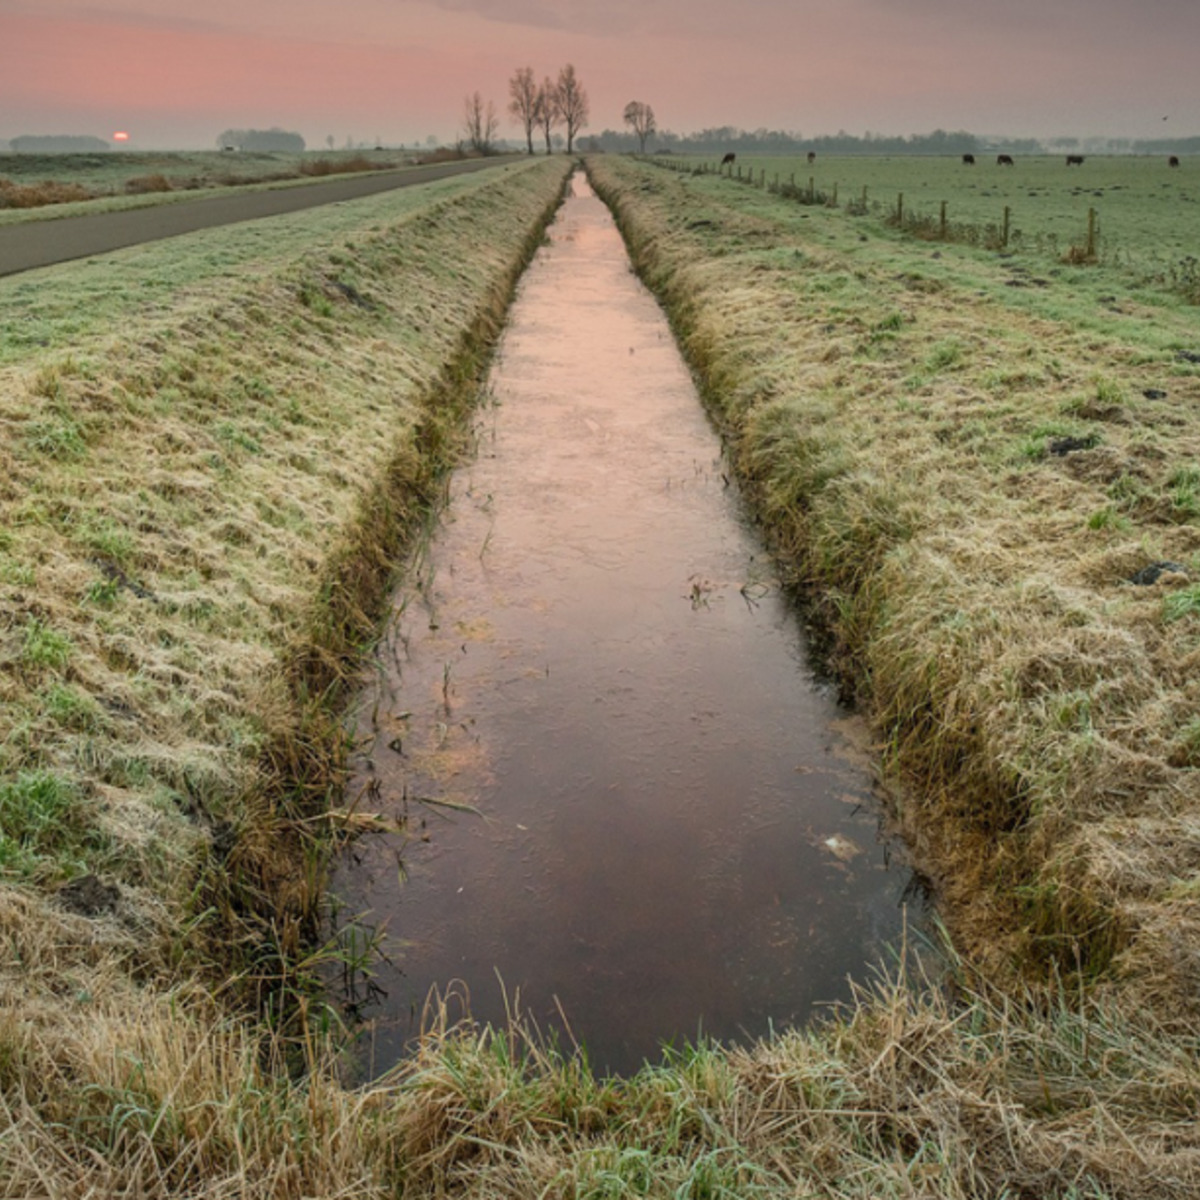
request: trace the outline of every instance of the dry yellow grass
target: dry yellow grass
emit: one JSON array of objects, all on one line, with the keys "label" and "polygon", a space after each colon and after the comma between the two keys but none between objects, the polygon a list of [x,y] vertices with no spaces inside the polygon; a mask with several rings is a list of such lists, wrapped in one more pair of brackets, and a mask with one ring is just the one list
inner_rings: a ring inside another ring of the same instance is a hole
[{"label": "dry yellow grass", "polygon": [[383,1082],[351,1091],[338,1084],[333,1063],[314,1056],[304,1077],[293,1082],[253,1028],[226,1021],[202,996],[139,997],[121,1007],[103,1002],[59,1022],[48,1045],[31,1026],[1,1019],[0,1196],[301,1197],[779,1197],[977,1200],[1000,1196],[1103,1200],[1186,1200],[1200,1187],[1200,1151],[1194,1105],[1200,1081],[1194,1048],[1171,1042],[1149,1023],[1133,1027],[1111,1010],[1086,1000],[1047,1013],[986,991],[945,996],[902,979],[864,994],[856,1012],[821,1030],[787,1033],[745,1050],[689,1050],[628,1080],[597,1081],[578,1059],[564,1058],[518,1028],[487,1032],[447,1024],[444,1008],[432,1010],[422,1049]]},{"label": "dry yellow grass", "polygon": [[[793,1197],[1185,1200],[1200,1190],[1200,1057],[1196,1038],[1076,979],[1033,991],[995,988],[952,957],[945,979],[884,982],[834,1021],[737,1050],[686,1050],[628,1080],[604,1081],[520,1031],[452,1027],[436,1007],[420,1052],[375,1086],[345,1088],[318,1001],[299,991],[299,1036],[282,1040],[238,1003],[246,980],[219,978],[231,963],[263,985],[308,970],[305,919],[321,889],[322,856],[293,835],[337,764],[336,697],[369,631],[390,568],[381,546],[427,503],[432,468],[454,440],[454,417],[428,401],[462,396],[471,360],[501,309],[522,244],[557,195],[562,172],[551,163],[264,278],[115,343],[3,375],[0,564],[0,801],[5,834],[0,925],[0,1197]],[[1027,326],[1023,361],[991,349],[1008,315],[953,295],[936,308],[958,351],[909,287],[778,230],[761,214],[659,194],[654,176],[606,162],[596,176],[623,190],[622,215],[650,275],[665,291],[713,399],[755,432],[739,436],[743,467],[798,573],[823,585],[836,659],[876,707],[896,761],[931,785],[908,818],[960,913],[972,912],[966,882],[983,880],[991,917],[1005,889],[992,872],[1053,863],[1084,829],[1077,820],[1039,851],[1055,825],[1030,808],[1011,829],[1013,756],[1035,752],[1041,791],[1061,811],[1083,759],[1036,739],[1055,697],[1104,684],[1109,662],[1134,663],[1193,619],[1168,607],[1191,586],[1173,578],[1135,593],[1111,580],[1150,552],[1188,555],[1186,522],[1154,528],[1159,541],[1144,546],[1116,521],[1093,528],[1101,552],[1050,555],[1007,512],[1070,548],[1079,528],[1049,502],[1083,485],[1063,462],[1030,458],[1023,398],[1043,388],[1081,412],[1115,384],[1069,383],[1073,366],[1046,326]],[[1099,821],[1080,861],[1125,904],[1121,871],[1177,849],[1108,835]],[[1143,679],[1128,700],[1099,688],[1101,715],[1128,703],[1140,715],[1179,697]],[[931,380],[914,388],[931,415],[901,409],[890,385],[917,361]],[[1145,820],[1144,793],[1106,799],[1112,820]],[[986,380],[955,379],[963,354],[989,354]],[[1119,517],[1162,503],[1151,476]],[[1141,788],[1143,765],[1114,732],[1128,779]],[[1091,628],[1097,588],[1120,619]],[[998,694],[1013,727],[983,721]],[[1029,555],[1039,569],[1014,582],[1011,561]],[[1186,737],[1161,769],[1187,770]],[[985,337],[972,319],[986,309],[997,326]],[[1121,953],[1156,944],[1143,928]],[[845,289],[832,303],[806,291]],[[1185,880],[1171,902],[1193,903]]]},{"label": "dry yellow grass", "polygon": [[[17,1046],[36,1041],[40,1066],[20,1073],[23,1086],[74,1072],[65,1029],[84,1028],[102,1044],[124,1014],[170,1011],[166,990],[205,982],[233,1012],[248,993],[264,1000],[305,964],[323,885],[323,858],[296,822],[335,786],[343,738],[335,703],[380,617],[396,553],[431,505],[478,358],[494,337],[516,277],[560,195],[565,163],[503,173],[381,229],[374,215],[360,233],[199,305],[180,295],[177,312],[0,374],[0,1006],[6,1015],[0,1062],[26,1062]],[[93,1086],[80,1076],[72,1104]]]}]

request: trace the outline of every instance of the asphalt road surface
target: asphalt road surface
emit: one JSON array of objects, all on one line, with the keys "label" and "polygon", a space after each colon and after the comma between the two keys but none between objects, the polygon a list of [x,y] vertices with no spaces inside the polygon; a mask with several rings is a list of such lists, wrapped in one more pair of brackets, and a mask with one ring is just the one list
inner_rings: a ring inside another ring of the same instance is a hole
[{"label": "asphalt road surface", "polygon": [[226,195],[136,209],[0,226],[0,276],[7,275],[203,229],[292,212],[493,167],[504,159],[479,159],[365,173],[300,187]]}]

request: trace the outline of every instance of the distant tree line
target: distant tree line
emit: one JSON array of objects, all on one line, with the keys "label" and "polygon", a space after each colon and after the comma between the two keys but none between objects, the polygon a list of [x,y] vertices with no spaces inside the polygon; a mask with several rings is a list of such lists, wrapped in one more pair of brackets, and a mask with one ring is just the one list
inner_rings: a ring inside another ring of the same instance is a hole
[{"label": "distant tree line", "polygon": [[[645,136],[653,136],[653,151],[696,154],[723,154],[731,151],[748,155],[796,155],[811,152],[830,154],[951,154],[971,153],[983,148],[982,140],[969,132],[936,130],[932,134],[894,137],[868,133],[860,137],[845,132],[806,138],[800,132],[763,129],[748,131],[730,126],[709,128],[683,135],[653,128],[644,132],[634,126],[632,132],[607,130],[588,139],[589,148],[611,152],[628,152],[640,149]],[[634,115],[627,106],[626,123]]]},{"label": "distant tree line", "polygon": [[95,136],[47,135],[22,135],[9,140],[9,149],[15,153],[91,153],[110,150],[111,146],[107,140]]},{"label": "distant tree line", "polygon": [[1082,151],[1093,154],[1200,154],[1200,137],[1144,140],[1111,138],[1012,138],[981,136],[965,131],[936,130],[927,134],[892,136],[868,132],[859,137],[840,130],[837,134],[805,137],[799,132],[764,129],[749,131],[730,126],[710,128],[683,135],[654,128],[652,109],[633,101],[625,110],[625,121],[631,130],[607,130],[587,138],[583,149],[606,152],[645,152],[647,139],[653,152],[707,155],[725,154],[798,156],[811,152],[827,155],[955,155],[984,152],[1032,155]]},{"label": "distant tree line", "polygon": [[260,152],[304,152],[306,141],[299,133],[289,132],[277,127],[268,130],[246,129],[230,129],[223,132],[217,138],[218,148]]}]

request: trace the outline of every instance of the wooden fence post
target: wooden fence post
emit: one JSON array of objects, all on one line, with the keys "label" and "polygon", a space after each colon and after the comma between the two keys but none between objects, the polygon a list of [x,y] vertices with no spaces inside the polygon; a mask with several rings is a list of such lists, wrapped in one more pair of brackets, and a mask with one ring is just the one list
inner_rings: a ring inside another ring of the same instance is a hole
[{"label": "wooden fence post", "polygon": [[940,207],[940,239],[945,241],[947,237],[947,202],[943,200]]},{"label": "wooden fence post", "polygon": [[1003,247],[1007,248],[1009,244],[1010,230],[1010,207],[1006,205],[1004,209],[1002,237],[1002,243]]}]

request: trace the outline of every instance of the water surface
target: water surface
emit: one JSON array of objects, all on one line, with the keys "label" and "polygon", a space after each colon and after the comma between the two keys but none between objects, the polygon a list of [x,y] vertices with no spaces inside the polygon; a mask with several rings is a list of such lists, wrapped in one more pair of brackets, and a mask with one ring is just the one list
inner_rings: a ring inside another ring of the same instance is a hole
[{"label": "water surface", "polygon": [[375,980],[387,992],[370,1003],[372,1072],[384,1070],[404,1052],[431,987],[468,993],[474,1016],[501,1024],[516,999],[541,1027],[581,1041],[601,1071],[632,1071],[664,1042],[707,1036],[741,1041],[811,1016],[815,1006],[849,996],[848,975],[862,980],[901,931],[909,872],[880,833],[881,806],[853,722],[809,669],[801,630],[752,531],[747,528],[712,431],[660,310],[632,273],[620,235],[581,175],[522,285],[490,377],[475,460],[455,474],[448,511],[403,593],[361,716],[362,753],[352,791],[365,809],[409,816],[409,833],[360,841],[334,884],[349,913],[387,927],[390,960]]}]

